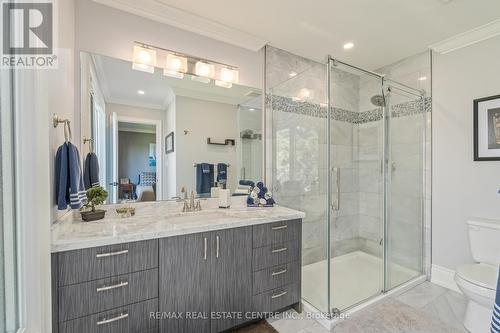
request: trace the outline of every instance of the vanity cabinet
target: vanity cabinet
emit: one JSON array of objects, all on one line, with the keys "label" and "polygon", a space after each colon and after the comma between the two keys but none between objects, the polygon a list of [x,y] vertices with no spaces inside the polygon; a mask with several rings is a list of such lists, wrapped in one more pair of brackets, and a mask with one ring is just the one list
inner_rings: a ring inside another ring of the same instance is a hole
[{"label": "vanity cabinet", "polygon": [[300,311],[301,248],[301,220],[298,219],[155,239],[54,253],[52,259],[53,333],[151,333],[155,332],[168,333],[211,333],[227,331],[253,320],[267,312],[280,311],[293,306]]},{"label": "vanity cabinet", "polygon": [[[248,320],[243,316],[252,310],[252,272],[251,268],[252,248],[252,227],[247,227],[222,230],[200,234],[173,237],[160,240],[160,295],[159,304],[160,312],[169,316],[173,313],[181,312],[182,317],[165,319],[160,321],[160,332],[201,332],[220,332],[241,324]],[[243,313],[241,318],[227,314]]]},{"label": "vanity cabinet", "polygon": [[158,240],[143,241],[61,252],[52,255],[52,292],[53,332],[66,333],[128,333],[157,332],[158,321],[150,318],[149,313],[158,311]]}]

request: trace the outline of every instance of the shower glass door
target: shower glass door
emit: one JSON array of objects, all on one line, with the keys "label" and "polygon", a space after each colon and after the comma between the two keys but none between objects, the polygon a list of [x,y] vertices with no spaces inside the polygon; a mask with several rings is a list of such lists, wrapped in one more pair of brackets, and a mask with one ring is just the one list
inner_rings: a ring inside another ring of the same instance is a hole
[{"label": "shower glass door", "polygon": [[423,255],[424,187],[426,114],[425,109],[425,96],[418,90],[390,80],[384,80],[384,87],[387,92],[386,143],[386,171],[385,194],[386,201],[385,234],[385,290],[389,290],[423,274]]},{"label": "shower glass door", "polygon": [[330,216],[330,309],[334,311],[347,309],[367,299],[380,294],[384,288],[384,254],[383,250],[384,210],[384,174],[383,170],[384,148],[384,123],[383,119],[385,100],[382,90],[382,80],[380,76],[331,60],[329,68],[330,108],[329,134]]},{"label": "shower glass door", "polygon": [[326,65],[305,59],[268,46],[266,50],[266,106],[267,124],[271,124],[270,138],[272,155],[270,159],[272,170],[267,176],[267,181],[271,181],[274,198],[278,204],[305,212],[302,227],[302,296],[303,300],[322,312],[328,313],[328,273],[328,217],[327,172],[328,168],[327,149],[328,138],[326,116],[327,112]]}]

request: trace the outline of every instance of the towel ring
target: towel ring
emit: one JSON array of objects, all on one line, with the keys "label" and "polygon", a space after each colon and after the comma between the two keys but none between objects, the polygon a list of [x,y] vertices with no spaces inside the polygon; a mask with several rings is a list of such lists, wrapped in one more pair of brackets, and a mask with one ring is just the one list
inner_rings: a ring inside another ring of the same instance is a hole
[{"label": "towel ring", "polygon": [[65,142],[70,142],[72,139],[72,134],[70,124],[70,120],[68,119],[63,119],[58,117],[57,114],[54,114],[53,117],[53,127],[56,128],[57,128],[60,123],[63,123],[64,125],[64,130]]},{"label": "towel ring", "polygon": [[90,138],[85,138],[84,136],[83,142],[85,145],[88,141],[89,145],[89,152],[93,152],[93,142],[94,140]]}]

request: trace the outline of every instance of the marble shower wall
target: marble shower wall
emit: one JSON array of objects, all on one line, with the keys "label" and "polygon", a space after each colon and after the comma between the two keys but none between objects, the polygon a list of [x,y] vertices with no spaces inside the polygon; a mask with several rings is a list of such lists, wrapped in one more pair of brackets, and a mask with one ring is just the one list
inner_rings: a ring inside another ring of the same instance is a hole
[{"label": "marble shower wall", "polygon": [[[373,95],[382,94],[381,81],[367,75],[357,75],[339,68],[332,71],[332,140],[328,143],[327,132],[327,122],[326,65],[314,62],[275,48],[266,47],[266,114],[269,125],[267,138],[268,156],[267,171],[269,176],[267,181],[273,184],[274,194],[279,203],[306,212],[303,228],[303,261],[304,265],[327,259],[327,180],[328,167],[327,154],[328,144],[332,144],[333,166],[340,169],[340,211],[334,211],[331,232],[331,255],[336,256],[358,250],[381,256],[383,251],[380,243],[383,233],[383,176],[382,172],[383,138],[382,110],[369,102]],[[411,193],[415,194],[419,189],[406,182],[416,178],[407,177],[424,157],[410,152],[420,149],[417,142],[423,143],[423,137],[405,143],[411,138],[405,134],[418,129],[420,125],[415,126],[424,115],[420,112],[414,113],[422,106],[403,100],[393,104],[392,112],[394,123],[402,138],[395,141],[394,150],[400,149],[397,162],[398,170],[394,195],[399,196],[393,213],[396,218],[392,245],[395,255],[390,259],[399,264],[415,268],[415,257],[420,258],[413,245],[408,248],[408,237],[415,239],[420,231],[409,232],[417,227],[420,217],[415,211],[415,199],[411,199]],[[403,62],[384,69],[396,79],[409,77],[405,68],[413,70],[415,61],[410,59],[407,65]],[[397,186],[405,192],[407,185],[410,198],[405,200]],[[430,99],[426,99],[426,113],[430,114]],[[418,63],[423,57],[416,57]],[[337,188],[334,181],[331,188]],[[428,76],[430,82],[430,70]]]},{"label": "marble shower wall", "polygon": [[267,182],[271,182],[276,201],[287,207],[294,207],[306,213],[303,225],[303,265],[327,259],[327,210],[328,206],[326,181],[327,177],[327,124],[321,114],[326,115],[326,65],[309,60],[272,47],[266,47],[266,122],[273,125],[268,127],[266,147],[268,152],[267,159]]}]

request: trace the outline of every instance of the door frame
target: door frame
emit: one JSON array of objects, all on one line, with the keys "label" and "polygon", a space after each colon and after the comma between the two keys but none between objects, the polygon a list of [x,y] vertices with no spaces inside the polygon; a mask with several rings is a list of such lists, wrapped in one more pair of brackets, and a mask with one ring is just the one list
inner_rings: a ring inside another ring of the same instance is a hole
[{"label": "door frame", "polygon": [[[137,118],[138,117],[122,116],[117,113],[117,122],[123,122],[140,124],[151,125],[155,125],[156,147],[156,176],[157,180],[156,193],[156,200],[163,200],[163,193],[162,189],[163,185],[163,169],[162,138],[162,121],[157,119]],[[116,143],[117,147],[114,148],[118,151],[119,141],[117,137]],[[117,130],[118,133],[118,127]]]}]

